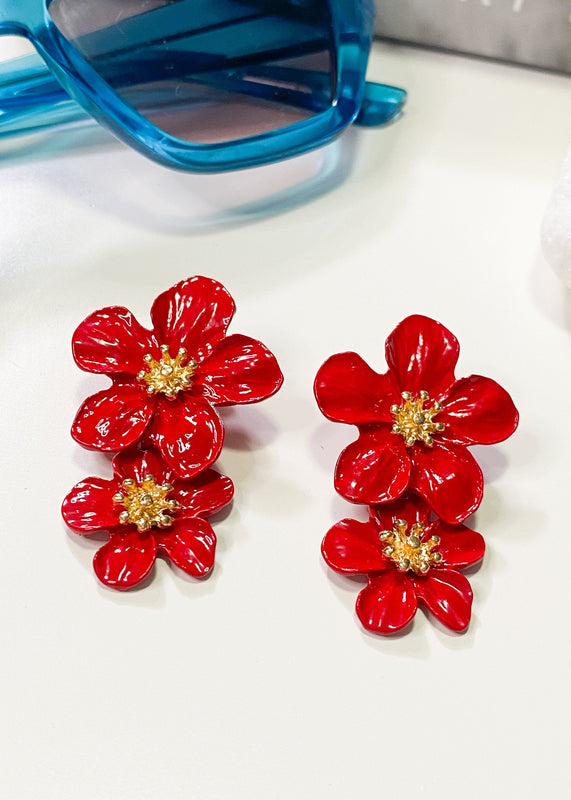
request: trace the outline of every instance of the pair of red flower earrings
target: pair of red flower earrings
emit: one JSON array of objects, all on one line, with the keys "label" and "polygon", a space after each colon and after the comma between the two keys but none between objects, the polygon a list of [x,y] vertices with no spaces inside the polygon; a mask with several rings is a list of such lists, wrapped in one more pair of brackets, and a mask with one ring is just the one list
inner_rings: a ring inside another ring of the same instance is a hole
[{"label": "pair of red flower earrings", "polygon": [[[94,569],[101,582],[114,589],[130,589],[147,578],[159,554],[196,579],[207,576],[214,565],[216,538],[207,518],[231,501],[233,481],[211,468],[223,448],[224,428],[214,407],[261,401],[278,391],[284,379],[274,356],[262,343],[244,335],[226,333],[236,307],[231,296],[219,282],[194,276],[157,297],[151,309],[152,331],[143,328],[125,307],[109,307],[90,315],[73,334],[73,355],[80,369],[110,376],[113,385],[84,401],[72,426],[72,437],[86,448],[115,452],[112,481],[91,476],[75,486],[62,503],[64,521],[79,534],[107,531],[110,539],[94,555]],[[364,627],[377,633],[394,633],[411,622],[419,602],[449,628],[462,631],[470,621],[472,593],[468,580],[458,571],[482,559],[485,545],[480,534],[461,524],[480,506],[484,477],[466,446],[501,442],[515,430],[519,416],[509,395],[493,380],[477,376],[456,380],[453,373],[460,350],[456,338],[439,323],[421,315],[405,318],[385,343],[389,372],[378,375],[354,352],[332,356],[320,369],[315,380],[315,395],[321,411],[331,420],[357,425],[360,437],[340,455],[335,472],[335,489],[348,500],[369,506],[369,522],[344,519],[326,534],[321,550],[328,565],[344,575],[366,575],[368,584],[357,597],[357,613]]]}]

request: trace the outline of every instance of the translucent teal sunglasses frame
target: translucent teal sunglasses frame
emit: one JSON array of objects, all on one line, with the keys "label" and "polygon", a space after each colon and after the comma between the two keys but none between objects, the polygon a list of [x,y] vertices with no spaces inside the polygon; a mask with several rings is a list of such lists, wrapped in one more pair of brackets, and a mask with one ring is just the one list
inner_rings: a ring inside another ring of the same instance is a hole
[{"label": "translucent teal sunglasses frame", "polygon": [[[168,167],[195,172],[219,172],[261,165],[288,158],[322,146],[353,122],[369,126],[387,123],[400,114],[406,98],[405,90],[365,81],[365,73],[373,34],[374,0],[328,0],[332,26],[334,93],[324,101],[332,76],[306,72],[304,79],[314,90],[314,116],[270,132],[228,142],[209,144],[188,143],[159,129],[113,89],[56,27],[48,11],[51,0],[0,0],[0,34],[25,36],[34,46],[40,56],[28,56],[0,64],[0,136],[16,135],[85,118],[85,112],[141,153]],[[187,0],[177,4],[175,13],[192,13],[193,25],[202,7],[211,14],[218,0]],[[221,47],[236,48],[236,40],[221,33]],[[250,84],[239,91],[259,95],[261,85]],[[268,15],[265,22],[275,30],[276,18]],[[258,32],[264,19],[257,18]]]}]

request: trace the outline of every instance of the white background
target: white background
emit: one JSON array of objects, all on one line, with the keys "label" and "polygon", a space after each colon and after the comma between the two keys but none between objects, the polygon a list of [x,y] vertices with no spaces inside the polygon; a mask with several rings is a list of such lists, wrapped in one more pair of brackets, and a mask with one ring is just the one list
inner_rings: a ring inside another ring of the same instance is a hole
[{"label": "white background", "polygon": [[[571,135],[570,78],[404,48],[376,45],[369,77],[409,88],[407,115],[386,130],[348,131],[334,146],[287,163],[221,177],[181,175],[152,164],[102,133],[52,137],[0,143],[0,389],[2,549],[0,592],[1,797],[11,800],[145,800],[149,798],[216,800],[344,800],[363,796],[391,798],[563,798],[568,796],[570,543],[569,498],[570,302],[539,252],[539,225]],[[67,432],[79,403],[107,380],[79,372],[70,355],[73,328],[94,308],[124,303],[145,323],[154,296],[192,273],[222,280],[239,307],[231,330],[258,337],[276,353],[287,379],[281,393],[263,404],[225,412],[227,440],[219,465],[237,484],[233,508],[213,523],[220,542],[215,570],[207,582],[193,582],[159,561],[151,583],[124,595],[99,586],[90,564],[97,545],[67,531],[59,515],[60,502],[73,484],[90,474],[110,475],[109,460],[76,446]],[[462,344],[458,375],[491,375],[511,392],[521,412],[521,427],[508,443],[475,450],[487,480],[483,505],[470,523],[487,538],[484,566],[471,576],[475,597],[472,625],[465,635],[451,635],[419,612],[409,633],[387,640],[363,632],[353,611],[362,582],[338,578],[321,563],[319,544],[327,528],[343,517],[364,513],[335,495],[332,485],[334,462],[355,429],[323,420],[312,397],[313,375],[327,355],[352,348],[383,372],[383,339],[408,313],[427,313],[449,326]],[[27,51],[26,45],[4,40],[0,55]]]}]

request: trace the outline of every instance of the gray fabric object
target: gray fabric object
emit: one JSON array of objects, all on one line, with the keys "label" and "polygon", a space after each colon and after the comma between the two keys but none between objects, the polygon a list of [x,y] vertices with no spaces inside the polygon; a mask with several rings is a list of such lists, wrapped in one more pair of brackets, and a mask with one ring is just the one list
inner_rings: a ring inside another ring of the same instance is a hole
[{"label": "gray fabric object", "polygon": [[377,11],[376,30],[379,36],[409,42],[554,70],[571,73],[571,0],[376,0]]}]

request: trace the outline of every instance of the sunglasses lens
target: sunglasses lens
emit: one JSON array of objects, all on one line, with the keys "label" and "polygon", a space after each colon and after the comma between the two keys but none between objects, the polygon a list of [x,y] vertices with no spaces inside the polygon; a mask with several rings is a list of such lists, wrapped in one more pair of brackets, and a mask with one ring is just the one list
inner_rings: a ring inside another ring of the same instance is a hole
[{"label": "sunglasses lens", "polygon": [[208,144],[233,141],[277,130],[310,117],[329,108],[334,94],[335,69],[331,19],[328,0],[120,0],[52,0],[48,11],[57,28],[114,90],[148,120],[165,132],[187,142]]}]

